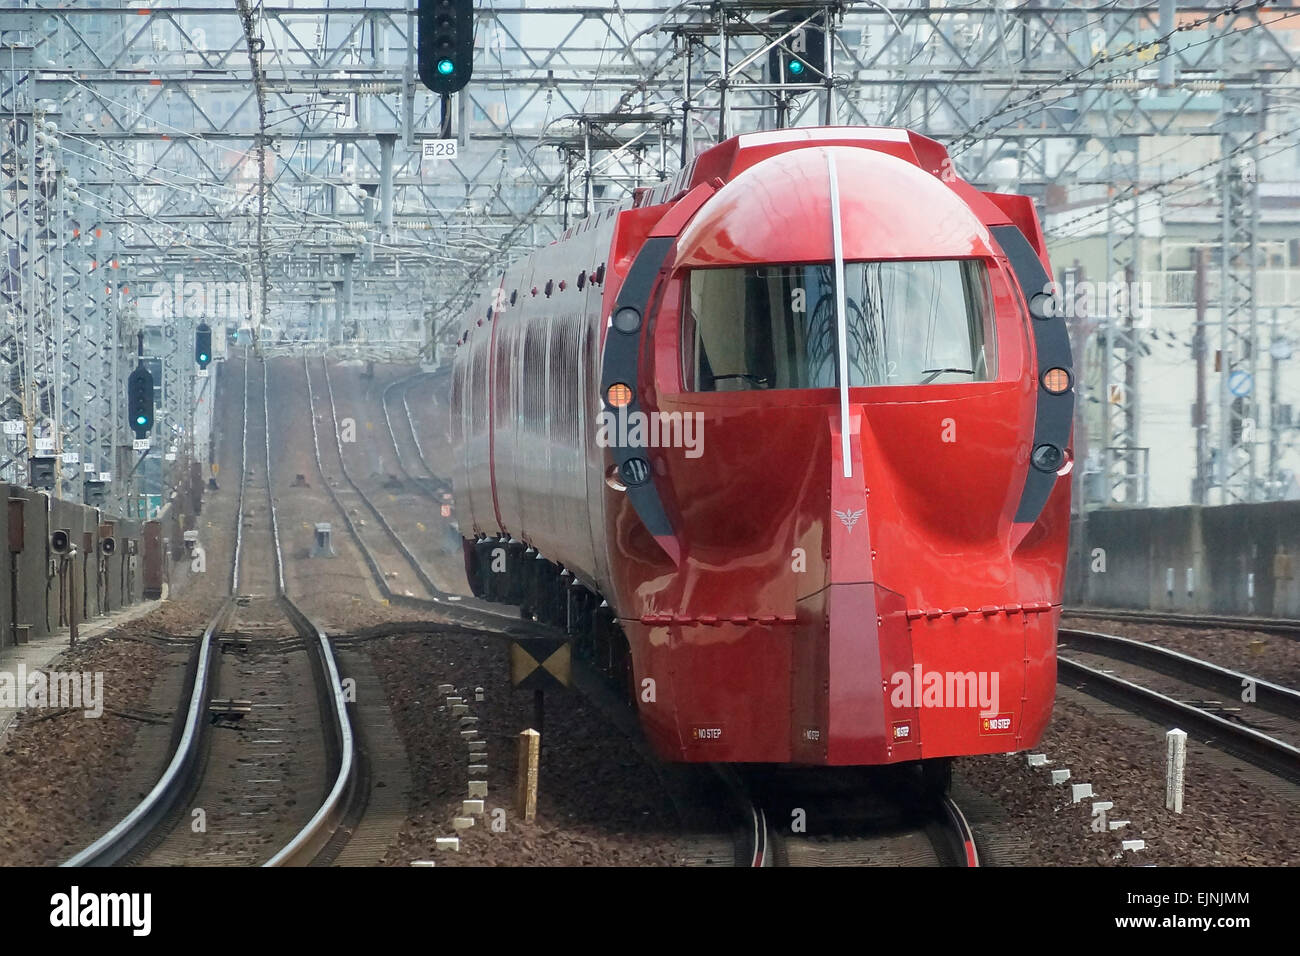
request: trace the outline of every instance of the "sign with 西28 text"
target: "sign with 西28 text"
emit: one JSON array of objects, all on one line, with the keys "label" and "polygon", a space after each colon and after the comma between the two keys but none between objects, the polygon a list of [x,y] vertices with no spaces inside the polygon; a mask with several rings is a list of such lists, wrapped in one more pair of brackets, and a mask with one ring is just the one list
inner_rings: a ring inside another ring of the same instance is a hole
[{"label": "sign with \u897f28 text", "polygon": [[422,147],[422,162],[435,163],[445,160],[455,160],[458,156],[458,142],[454,139],[439,139],[435,140],[424,140]]}]

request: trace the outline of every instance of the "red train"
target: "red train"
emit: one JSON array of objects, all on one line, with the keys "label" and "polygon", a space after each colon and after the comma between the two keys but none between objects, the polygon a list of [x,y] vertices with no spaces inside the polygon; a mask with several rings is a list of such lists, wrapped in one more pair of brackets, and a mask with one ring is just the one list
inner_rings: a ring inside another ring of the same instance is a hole
[{"label": "red train", "polygon": [[702,153],[673,180],[639,192],[628,206],[594,215],[503,273],[465,321],[453,371],[454,486],[469,579],[476,595],[522,606],[526,617],[569,626],[600,664],[623,678],[655,750],[667,760],[863,766],[1021,749],[1036,744],[1051,714],[1068,525],[1073,379],[1067,330],[1052,297],[1044,240],[1030,198],[981,192],[954,176],[944,147],[912,132],[880,128],[823,128],[743,134]]}]

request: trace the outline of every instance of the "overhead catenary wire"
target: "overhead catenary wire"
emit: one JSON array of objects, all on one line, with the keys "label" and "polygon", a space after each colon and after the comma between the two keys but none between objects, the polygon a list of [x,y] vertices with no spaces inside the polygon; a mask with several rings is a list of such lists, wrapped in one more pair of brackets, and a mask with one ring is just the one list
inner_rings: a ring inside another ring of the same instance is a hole
[{"label": "overhead catenary wire", "polygon": [[261,64],[261,54],[266,43],[257,33],[254,15],[248,0],[236,0],[245,38],[258,108],[258,128],[254,147],[257,160],[257,208],[255,264],[260,292],[258,324],[266,325],[269,317],[270,283],[268,270],[265,232],[268,182],[266,164],[267,116],[265,79]]},{"label": "overhead catenary wire", "polygon": [[[1078,69],[1067,72],[1049,83],[1038,85],[1022,96],[1006,103],[976,120],[968,129],[949,145],[950,154],[958,155],[974,145],[979,134],[990,135],[1022,121],[1023,116],[992,130],[985,129],[991,121],[1019,107],[1036,103],[1052,90],[1061,88],[1085,77],[1099,67],[1123,58],[1140,58],[1142,53],[1149,50],[1154,51],[1153,60],[1120,70],[1100,81],[1104,82],[1116,76],[1145,69],[1175,52],[1167,43],[1176,34],[1197,29],[1227,17],[1235,17],[1244,12],[1257,11],[1267,6],[1270,0],[1252,0],[1248,3],[1235,2],[1220,10],[1179,25],[1149,41],[1124,48],[1121,52],[1113,53],[1104,51]],[[1192,46],[1218,42],[1222,37],[1211,37]],[[1276,18],[1283,19],[1300,14],[1298,10]]]},{"label": "overhead catenary wire", "polygon": [[[1061,240],[1081,235],[1081,231],[1067,232],[1068,228],[1096,216],[1105,215],[1114,204],[1137,192],[1143,197],[1153,196],[1167,199],[1191,191],[1204,188],[1209,184],[1205,182],[1194,183],[1170,195],[1163,195],[1163,190],[1191,176],[1217,166],[1246,150],[1266,145],[1296,134],[1296,130],[1285,129],[1266,137],[1245,143],[1218,157],[1156,183],[1145,186],[1135,182],[1107,198],[1103,205],[1045,230],[1045,237]],[[1294,144],[1288,144],[1261,157],[1266,159],[1294,148]]]}]

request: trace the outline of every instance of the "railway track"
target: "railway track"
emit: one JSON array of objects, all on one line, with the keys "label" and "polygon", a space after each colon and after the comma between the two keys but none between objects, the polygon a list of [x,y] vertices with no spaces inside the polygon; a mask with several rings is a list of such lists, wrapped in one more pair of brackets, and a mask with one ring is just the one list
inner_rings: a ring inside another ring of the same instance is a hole
[{"label": "railway track", "polygon": [[[749,866],[796,865],[860,865],[864,863],[891,865],[979,865],[979,855],[971,829],[958,805],[946,794],[918,802],[919,814],[893,803],[891,810],[860,834],[863,822],[849,816],[841,833],[804,839],[778,833],[769,823],[771,815],[765,798],[751,797],[749,783],[740,780],[730,768],[715,768],[732,807],[731,818],[743,821],[734,854],[737,864]],[[320,436],[316,434],[315,404],[317,391],[307,359],[308,394],[313,403],[313,429],[319,471],[382,591],[398,603],[457,611],[458,622],[499,633],[506,629],[518,636],[554,636],[554,629],[522,621],[468,598],[458,601],[438,590],[421,568],[419,559],[371,496],[350,473],[343,453],[337,408],[327,365],[319,375],[328,392],[330,419],[335,422],[332,444],[347,497],[336,493],[323,466]],[[433,472],[420,444],[406,392],[433,373],[418,373],[388,384],[381,394],[386,430],[399,469],[405,478],[427,498],[438,503],[449,484]],[[413,600],[392,594],[381,569],[379,558],[344,505],[344,501],[357,501],[413,569],[418,569],[432,600]],[[592,698],[593,704],[608,712],[613,706]],[[401,396],[401,414],[396,413],[397,395]]]},{"label": "railway track", "polygon": [[[320,373],[314,379],[308,357],[303,357],[312,422],[314,449],[318,468],[330,497],[338,507],[352,536],[357,542],[386,599],[400,601],[414,599],[423,605],[436,605],[443,594],[415,556],[414,552],[370,496],[358,484],[347,465],[336,399],[327,361],[322,355]],[[328,417],[333,440],[322,443],[317,424],[321,411]],[[320,396],[318,390],[323,383],[324,395]],[[329,448],[329,453],[322,450],[322,444]]]},{"label": "railway track", "polygon": [[856,778],[850,786],[840,779],[828,790],[820,780],[816,788],[786,786],[779,775],[736,774],[729,768],[718,768],[741,811],[742,826],[737,849],[738,864],[753,867],[784,866],[868,866],[973,867],[981,865],[974,834],[963,812],[949,793],[934,793],[876,772],[870,783]]},{"label": "railway track", "polygon": [[1243,617],[1203,614],[1192,614],[1143,610],[1083,608],[1071,607],[1064,610],[1064,616],[1083,619],[1125,621],[1207,629],[1235,629],[1277,634],[1300,639],[1300,620],[1254,617]]},{"label": "railway track", "polygon": [[[317,394],[308,359],[303,356],[311,413],[313,445],[317,468],[326,491],[342,518],[351,538],[357,545],[377,587],[386,600],[394,604],[436,612],[450,622],[491,632],[522,636],[542,636],[538,626],[475,599],[447,593],[438,587],[415,553],[373,499],[354,478],[347,466],[332,385],[324,357],[319,380],[325,383],[329,402],[328,417],[331,423],[332,441],[322,441],[318,425]],[[424,592],[423,596],[407,595],[394,589],[384,570],[400,563],[418,581]],[[386,554],[374,545],[373,536],[364,534],[352,511],[364,511],[381,531],[389,546]],[[343,487],[338,487],[326,470],[321,445],[333,448],[332,462],[337,462],[337,475]]]},{"label": "railway track", "polygon": [[[191,689],[171,760],[150,793],[104,835],[64,865],[97,866],[139,862],[154,865],[303,865],[329,858],[347,837],[343,824],[359,816],[365,789],[357,785],[361,768],[334,654],[327,636],[287,596],[275,503],[271,490],[271,427],[264,361],[259,376],[249,374],[250,357],[244,354],[241,468],[229,597],[206,626],[192,657],[186,685]],[[259,392],[260,415],[249,416],[251,390]],[[250,455],[250,431],[259,432],[252,444],[260,447],[260,466]]]},{"label": "railway track", "polygon": [[[381,400],[387,429],[399,469],[408,480],[426,496],[436,501],[442,501],[441,496],[451,491],[450,483],[436,474],[427,460],[414,423],[414,417],[409,406],[409,392],[416,385],[441,373],[434,372],[420,372],[391,383],[384,389]],[[395,426],[392,408],[393,394],[400,390],[403,427]]]},{"label": "railway track", "polygon": [[1300,783],[1300,691],[1151,644],[1119,636],[1064,627],[1059,631],[1058,680],[1130,711],[1179,726],[1203,741],[1284,778]]}]

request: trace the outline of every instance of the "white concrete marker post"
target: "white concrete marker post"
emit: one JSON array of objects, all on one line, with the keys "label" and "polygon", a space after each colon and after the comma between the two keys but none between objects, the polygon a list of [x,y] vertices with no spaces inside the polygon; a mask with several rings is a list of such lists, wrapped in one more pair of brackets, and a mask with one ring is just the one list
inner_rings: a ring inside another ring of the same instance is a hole
[{"label": "white concrete marker post", "polygon": [[1187,733],[1176,728],[1167,732],[1166,801],[1166,808],[1180,814],[1183,810]]}]

